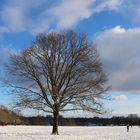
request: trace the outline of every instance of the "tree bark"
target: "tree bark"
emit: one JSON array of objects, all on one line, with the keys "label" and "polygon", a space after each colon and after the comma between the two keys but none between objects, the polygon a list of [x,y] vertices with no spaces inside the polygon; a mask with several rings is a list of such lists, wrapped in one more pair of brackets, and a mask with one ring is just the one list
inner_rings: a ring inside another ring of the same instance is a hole
[{"label": "tree bark", "polygon": [[58,131],[58,126],[59,112],[58,111],[54,111],[53,114],[53,124],[52,135],[58,135],[59,134]]}]

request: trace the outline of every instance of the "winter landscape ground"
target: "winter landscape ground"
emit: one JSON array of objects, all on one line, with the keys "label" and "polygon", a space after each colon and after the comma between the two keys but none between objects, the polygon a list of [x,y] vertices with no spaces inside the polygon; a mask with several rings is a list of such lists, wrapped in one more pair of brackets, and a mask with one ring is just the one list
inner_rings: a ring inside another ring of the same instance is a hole
[{"label": "winter landscape ground", "polygon": [[137,126],[133,126],[128,133],[126,130],[126,127],[124,126],[111,126],[107,127],[93,126],[89,127],[69,126],[61,126],[59,127],[59,131],[60,135],[54,136],[56,135],[50,135],[51,131],[51,127],[49,126],[0,126],[0,140],[140,140],[140,128]]}]

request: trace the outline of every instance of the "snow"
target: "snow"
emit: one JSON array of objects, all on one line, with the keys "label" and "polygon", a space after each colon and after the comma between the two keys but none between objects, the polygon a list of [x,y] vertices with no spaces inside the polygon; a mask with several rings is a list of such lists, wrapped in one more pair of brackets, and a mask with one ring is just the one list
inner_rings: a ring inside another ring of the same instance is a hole
[{"label": "snow", "polygon": [[0,126],[0,140],[140,140],[140,128],[137,126],[133,126],[128,133],[126,130],[126,126],[110,126],[106,127],[100,126],[91,126],[87,127],[83,126],[84,127],[78,126],[61,126],[59,127],[59,131],[60,135],[51,135],[50,136],[52,127],[50,126]]}]

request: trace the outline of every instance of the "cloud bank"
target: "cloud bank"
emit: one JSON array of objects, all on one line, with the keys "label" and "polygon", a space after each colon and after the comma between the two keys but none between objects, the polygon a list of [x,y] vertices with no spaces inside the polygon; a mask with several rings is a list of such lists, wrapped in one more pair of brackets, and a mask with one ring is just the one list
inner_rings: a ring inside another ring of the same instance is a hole
[{"label": "cloud bank", "polygon": [[40,32],[50,31],[51,30],[55,29],[72,28],[76,26],[80,21],[85,20],[91,18],[94,14],[99,13],[105,11],[115,11],[120,14],[131,22],[139,24],[140,22],[140,11],[139,7],[140,5],[140,1],[136,0],[50,0],[52,1],[46,0],[29,0],[25,2],[25,0],[5,0],[5,1],[0,7],[0,16],[1,20],[0,29],[0,34],[6,33],[9,32],[29,32],[32,34],[36,34]]},{"label": "cloud bank", "polygon": [[109,74],[110,82],[112,85],[112,90],[117,91],[126,91],[139,92],[140,90],[140,77],[139,73],[140,69],[140,28],[134,28],[126,29],[120,26],[116,26],[116,27],[104,31],[99,33],[94,39],[98,47],[104,67],[108,74]]}]

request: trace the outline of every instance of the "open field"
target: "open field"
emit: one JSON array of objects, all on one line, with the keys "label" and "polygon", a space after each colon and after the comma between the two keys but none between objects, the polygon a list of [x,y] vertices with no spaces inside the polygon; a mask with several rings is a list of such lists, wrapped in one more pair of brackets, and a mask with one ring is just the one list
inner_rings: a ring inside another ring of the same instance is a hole
[{"label": "open field", "polygon": [[59,127],[59,131],[60,135],[56,136],[50,135],[51,131],[52,128],[49,126],[0,126],[0,140],[140,140],[140,128],[137,126],[130,128],[130,130],[127,134],[126,129],[126,127],[124,126],[116,126],[102,127],[96,126],[86,127],[72,126],[74,127],[68,126],[61,126]]}]

